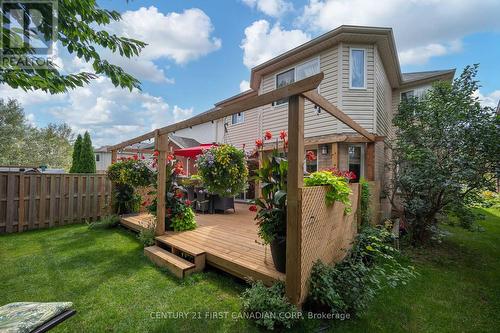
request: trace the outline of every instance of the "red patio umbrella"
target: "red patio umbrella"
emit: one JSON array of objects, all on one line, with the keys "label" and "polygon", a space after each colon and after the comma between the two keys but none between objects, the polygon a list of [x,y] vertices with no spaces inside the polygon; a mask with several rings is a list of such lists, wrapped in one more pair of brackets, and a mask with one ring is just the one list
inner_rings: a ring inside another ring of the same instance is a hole
[{"label": "red patio umbrella", "polygon": [[218,146],[215,144],[201,144],[198,146],[174,150],[174,155],[179,156],[194,158],[199,155],[202,154],[204,149],[208,149],[213,146]]}]

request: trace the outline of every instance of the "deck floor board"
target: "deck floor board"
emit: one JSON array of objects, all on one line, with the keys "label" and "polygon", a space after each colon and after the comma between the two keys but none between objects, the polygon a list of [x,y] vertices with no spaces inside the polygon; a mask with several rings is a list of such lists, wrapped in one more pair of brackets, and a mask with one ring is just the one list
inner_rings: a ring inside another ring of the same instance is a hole
[{"label": "deck floor board", "polygon": [[[181,246],[184,245],[205,251],[207,263],[231,274],[243,278],[251,278],[261,280],[268,284],[276,280],[285,280],[285,274],[275,271],[269,247],[264,246],[257,233],[257,226],[254,219],[255,213],[249,211],[247,205],[241,204],[236,204],[236,212],[230,211],[224,214],[196,214],[197,229],[191,231],[177,232],[168,231],[160,238],[167,243],[169,239]],[[144,226],[151,217],[145,213],[130,216],[123,224],[129,227],[136,225],[136,230]]]}]

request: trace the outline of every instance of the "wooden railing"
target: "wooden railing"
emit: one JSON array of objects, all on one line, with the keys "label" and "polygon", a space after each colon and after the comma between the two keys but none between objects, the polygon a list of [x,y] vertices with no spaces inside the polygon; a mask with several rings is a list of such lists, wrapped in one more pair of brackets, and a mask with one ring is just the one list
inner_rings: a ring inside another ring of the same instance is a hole
[{"label": "wooden railing", "polygon": [[96,220],[107,213],[107,208],[110,201],[111,191],[111,184],[105,174],[31,174],[3,172],[0,175],[0,234],[17,232]]}]

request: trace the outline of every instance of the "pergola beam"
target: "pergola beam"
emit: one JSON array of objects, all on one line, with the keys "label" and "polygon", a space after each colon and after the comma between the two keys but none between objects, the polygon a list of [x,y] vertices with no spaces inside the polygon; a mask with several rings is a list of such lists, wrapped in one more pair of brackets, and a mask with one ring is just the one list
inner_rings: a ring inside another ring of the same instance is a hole
[{"label": "pergola beam", "polygon": [[214,121],[239,112],[242,112],[262,106],[270,104],[278,100],[283,99],[309,91],[316,89],[324,77],[324,73],[319,73],[286,86],[261,95],[253,96],[225,106],[222,106],[210,112],[201,114],[180,122],[163,127],[159,129],[110,147],[107,149],[110,151],[124,148],[131,145],[154,137],[157,130],[160,135],[170,133],[187,128],[205,123],[210,121]]},{"label": "pergola beam", "polygon": [[301,94],[314,104],[315,104],[333,116],[352,129],[368,139],[370,142],[376,141],[376,136],[370,133],[365,129],[357,123],[350,117],[315,91],[309,91],[301,93]]}]

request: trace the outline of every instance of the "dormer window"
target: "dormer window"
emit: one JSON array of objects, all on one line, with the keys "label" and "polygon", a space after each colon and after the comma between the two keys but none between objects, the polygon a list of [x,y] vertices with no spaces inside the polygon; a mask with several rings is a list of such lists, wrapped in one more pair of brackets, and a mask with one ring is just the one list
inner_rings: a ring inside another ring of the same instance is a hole
[{"label": "dormer window", "polygon": [[366,49],[351,48],[350,51],[350,89],[366,89]]},{"label": "dormer window", "polygon": [[[280,88],[306,78],[310,76],[314,75],[320,72],[320,59],[321,58],[317,57],[312,59],[298,65],[293,68],[281,73],[276,75],[276,89]],[[288,99],[283,99],[278,101],[273,104],[276,105],[283,104],[288,102]]]}]

